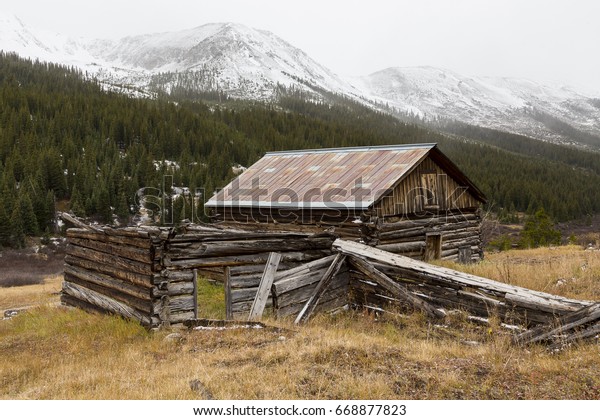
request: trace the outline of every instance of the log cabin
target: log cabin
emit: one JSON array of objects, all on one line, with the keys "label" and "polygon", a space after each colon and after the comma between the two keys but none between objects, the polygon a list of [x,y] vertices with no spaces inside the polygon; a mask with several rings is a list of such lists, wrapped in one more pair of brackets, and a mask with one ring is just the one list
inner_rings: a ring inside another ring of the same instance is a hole
[{"label": "log cabin", "polygon": [[343,239],[355,240],[384,250],[422,260],[450,259],[466,263],[480,260],[483,256],[481,241],[481,209],[487,198],[461,170],[433,144],[424,144],[358,147],[271,152],[267,153],[204,204],[213,222],[228,227],[240,228],[245,230],[301,232],[330,232]]}]

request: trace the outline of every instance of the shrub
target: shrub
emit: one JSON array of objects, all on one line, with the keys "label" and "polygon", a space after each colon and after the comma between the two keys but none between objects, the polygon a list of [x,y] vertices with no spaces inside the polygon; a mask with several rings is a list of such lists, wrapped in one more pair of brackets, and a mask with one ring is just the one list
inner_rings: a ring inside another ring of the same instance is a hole
[{"label": "shrub", "polygon": [[546,213],[542,207],[526,220],[523,231],[521,233],[521,240],[520,244],[522,248],[534,248],[542,246],[560,245],[561,241],[561,233],[554,228],[554,224],[550,217]]}]

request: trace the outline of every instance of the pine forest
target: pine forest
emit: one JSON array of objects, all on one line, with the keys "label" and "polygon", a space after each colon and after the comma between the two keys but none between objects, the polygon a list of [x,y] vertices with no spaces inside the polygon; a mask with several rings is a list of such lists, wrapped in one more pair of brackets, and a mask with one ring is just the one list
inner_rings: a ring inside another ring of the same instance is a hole
[{"label": "pine forest", "polygon": [[[123,224],[134,217],[140,204],[138,191],[143,188],[164,189],[165,175],[170,181],[168,186],[206,191],[208,195],[231,180],[238,165],[248,167],[268,151],[351,146],[422,143],[438,143],[442,151],[461,168],[488,197],[490,209],[501,214],[524,212],[532,214],[542,208],[558,222],[600,213],[600,154],[453,122],[441,122],[429,127],[417,122],[405,122],[342,98],[331,96],[328,101],[315,101],[283,86],[278,102],[267,104],[228,100],[216,92],[198,95],[176,85],[171,94],[150,98],[136,98],[111,92],[79,70],[22,59],[15,55],[1,53],[0,61],[0,246],[21,248],[27,235],[37,236],[52,233],[55,209],[69,210],[78,215],[111,224],[114,213]],[[191,211],[184,195],[173,206],[174,221],[192,214],[201,218],[202,208]]]}]

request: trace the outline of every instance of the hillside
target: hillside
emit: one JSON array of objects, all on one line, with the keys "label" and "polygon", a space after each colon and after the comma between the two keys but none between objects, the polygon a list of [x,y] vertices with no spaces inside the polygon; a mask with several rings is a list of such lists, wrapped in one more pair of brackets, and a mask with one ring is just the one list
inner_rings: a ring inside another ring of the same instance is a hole
[{"label": "hillside", "polygon": [[90,77],[96,78],[105,88],[134,96],[149,97],[181,90],[272,104],[278,100],[282,89],[300,91],[309,99],[339,104],[341,98],[350,98],[365,106],[403,119],[416,117],[425,122],[433,122],[442,118],[530,137],[549,142],[600,150],[600,122],[599,93],[579,91],[568,86],[551,86],[529,80],[505,78],[469,77],[444,69],[431,67],[392,67],[359,77],[347,77],[333,72],[296,47],[270,32],[233,23],[213,23],[174,32],[135,35],[116,40],[97,40],[75,39],[40,31],[14,16],[0,14],[0,50],[17,52],[21,56],[76,67]]},{"label": "hillside", "polygon": [[[103,221],[111,221],[113,212],[124,221],[137,211],[139,203],[136,193],[142,187],[162,188],[163,175],[171,175],[175,187],[203,188],[209,192],[226,184],[234,175],[232,168],[238,165],[248,166],[269,150],[434,142],[470,176],[489,198],[492,209],[506,208],[516,211],[532,211],[542,206],[559,221],[600,213],[600,178],[594,153],[577,151],[567,154],[557,146],[547,144],[541,149],[530,143],[531,150],[507,149],[499,142],[494,143],[479,133],[449,136],[376,112],[340,97],[336,106],[308,101],[301,92],[287,92],[276,105],[266,106],[237,101],[222,103],[198,101],[194,93],[184,91],[157,100],[139,99],[104,91],[98,83],[86,81],[80,71],[50,64],[34,63],[3,53],[0,57],[0,100],[7,105],[0,109],[0,186],[4,199],[0,211],[0,236],[2,244],[23,245],[23,234],[40,234],[51,227],[53,207],[66,205],[80,216],[94,216]],[[174,208],[176,219],[184,203],[179,201]]]}]

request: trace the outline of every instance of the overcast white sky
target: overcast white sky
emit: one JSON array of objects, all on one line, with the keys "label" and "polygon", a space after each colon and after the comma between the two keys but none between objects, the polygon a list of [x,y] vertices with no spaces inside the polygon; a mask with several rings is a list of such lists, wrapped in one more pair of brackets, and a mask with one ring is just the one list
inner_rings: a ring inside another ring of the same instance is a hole
[{"label": "overcast white sky", "polygon": [[378,0],[304,0],[300,1],[268,0],[98,0],[93,2],[78,0],[0,0],[0,11],[12,12],[29,25],[69,35],[102,38],[187,29],[213,22],[237,22],[256,28],[269,30],[304,51],[316,60],[340,75],[365,75],[388,67],[429,65],[449,69],[465,75],[522,77],[544,82],[556,82],[591,89],[600,95],[600,0]]}]

